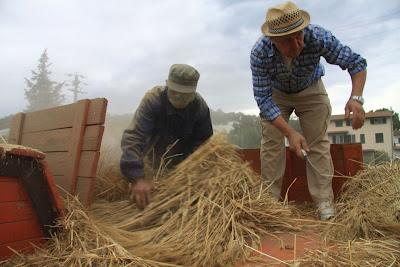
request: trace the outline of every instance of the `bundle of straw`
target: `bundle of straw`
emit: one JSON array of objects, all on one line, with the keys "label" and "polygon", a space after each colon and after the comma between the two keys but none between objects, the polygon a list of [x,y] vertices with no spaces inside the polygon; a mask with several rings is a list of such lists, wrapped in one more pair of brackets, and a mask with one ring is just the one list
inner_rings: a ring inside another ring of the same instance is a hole
[{"label": "bundle of straw", "polygon": [[16,252],[15,256],[7,261],[0,263],[6,266],[38,266],[42,267],[49,266],[142,266],[162,266],[162,264],[145,260],[133,255],[120,245],[114,241],[112,237],[108,236],[101,231],[99,224],[94,222],[87,214],[78,199],[68,199],[65,204],[68,211],[67,216],[59,221],[57,227],[64,230],[55,235],[47,242],[45,247],[37,247],[34,254],[21,254]]},{"label": "bundle of straw", "polygon": [[322,266],[326,267],[335,266],[349,266],[354,267],[375,266],[400,266],[400,239],[393,239],[383,238],[381,239],[365,240],[363,239],[356,241],[338,242],[332,247],[321,250],[310,251],[300,262],[300,266]]},{"label": "bundle of straw", "polygon": [[389,236],[400,236],[400,223],[399,219],[400,207],[400,164],[385,163],[387,164],[375,166],[370,166],[354,177],[350,178],[345,185],[344,190],[337,204],[337,215],[335,221],[338,224],[333,224],[327,228],[327,235],[334,238],[345,241],[357,238],[375,238]]},{"label": "bundle of straw", "polygon": [[272,234],[274,230],[296,230],[290,209],[277,202],[266,192],[266,188],[261,184],[260,179],[241,159],[233,146],[227,143],[224,137],[218,135],[213,137],[165,177],[158,179],[154,196],[150,205],[143,211],[138,211],[126,201],[112,202],[98,202],[91,213],[104,225],[109,225],[101,229],[107,233],[118,243],[135,255],[156,261],[187,266],[226,266],[245,259],[250,255],[249,251],[246,247],[260,248],[261,235]]},{"label": "bundle of straw", "polygon": [[123,177],[119,170],[119,165],[116,163],[109,164],[114,161],[106,161],[103,157],[99,163],[98,172],[96,178],[96,186],[95,195],[98,200],[115,201],[126,199],[128,195],[128,183]]}]

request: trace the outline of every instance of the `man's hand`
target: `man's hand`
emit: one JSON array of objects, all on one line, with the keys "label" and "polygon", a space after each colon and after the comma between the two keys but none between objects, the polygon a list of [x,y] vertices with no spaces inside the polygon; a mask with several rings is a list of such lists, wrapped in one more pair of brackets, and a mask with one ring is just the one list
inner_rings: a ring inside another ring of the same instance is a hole
[{"label": "man's hand", "polygon": [[358,129],[362,127],[364,123],[365,117],[365,112],[361,103],[351,99],[349,99],[346,104],[345,109],[345,119],[349,119],[350,117],[350,113],[352,113],[352,128],[354,129]]},{"label": "man's hand", "polygon": [[130,183],[129,184],[129,194],[130,200],[135,202],[137,206],[141,209],[143,209],[150,203],[151,191],[153,188],[152,183],[144,178],[145,177],[138,177],[134,182]]},{"label": "man's hand", "polygon": [[288,139],[290,147],[289,147],[291,151],[294,151],[298,157],[303,158],[304,158],[304,156],[301,150],[303,149],[307,152],[309,152],[309,148],[305,138],[299,133],[297,131],[293,131],[288,135]]},{"label": "man's hand", "polygon": [[304,137],[290,126],[283,118],[280,114],[272,123],[274,126],[278,128],[283,135],[287,137],[289,142],[290,148],[290,150],[295,152],[298,157],[303,158],[304,158],[302,151],[303,148],[307,153],[309,152],[309,148],[307,143]]}]

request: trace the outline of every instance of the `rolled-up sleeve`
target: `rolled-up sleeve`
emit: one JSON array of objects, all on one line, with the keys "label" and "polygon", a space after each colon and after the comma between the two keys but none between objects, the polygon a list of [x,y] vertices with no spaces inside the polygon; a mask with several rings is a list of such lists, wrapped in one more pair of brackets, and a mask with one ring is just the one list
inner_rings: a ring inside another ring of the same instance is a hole
[{"label": "rolled-up sleeve", "polygon": [[126,179],[131,182],[138,177],[144,177],[144,156],[150,144],[155,125],[154,106],[154,97],[149,93],[147,93],[141,102],[133,117],[133,118],[128,128],[124,131],[121,142],[122,155],[120,161],[120,166],[121,172]]},{"label": "rolled-up sleeve", "polygon": [[340,66],[343,70],[347,70],[351,76],[359,72],[366,70],[367,66],[367,60],[356,53],[348,46],[342,44],[331,32],[320,27],[316,27],[314,32],[316,39],[320,42],[321,50],[321,55],[325,58],[328,63]]},{"label": "rolled-up sleeve", "polygon": [[250,61],[251,69],[252,73],[252,77],[253,89],[254,97],[260,110],[261,115],[267,119],[267,120],[272,121],[276,118],[281,114],[280,110],[277,105],[273,102],[272,97],[272,82],[271,78],[268,73],[267,68],[268,67],[263,54],[257,49],[257,43],[251,52]]}]

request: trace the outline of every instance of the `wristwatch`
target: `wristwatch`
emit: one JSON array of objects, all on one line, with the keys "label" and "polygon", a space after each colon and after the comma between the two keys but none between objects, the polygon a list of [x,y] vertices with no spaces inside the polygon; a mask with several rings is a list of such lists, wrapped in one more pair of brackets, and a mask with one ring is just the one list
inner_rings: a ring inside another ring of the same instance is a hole
[{"label": "wristwatch", "polygon": [[351,98],[349,98],[358,102],[362,105],[364,104],[364,98],[361,96],[351,96]]}]

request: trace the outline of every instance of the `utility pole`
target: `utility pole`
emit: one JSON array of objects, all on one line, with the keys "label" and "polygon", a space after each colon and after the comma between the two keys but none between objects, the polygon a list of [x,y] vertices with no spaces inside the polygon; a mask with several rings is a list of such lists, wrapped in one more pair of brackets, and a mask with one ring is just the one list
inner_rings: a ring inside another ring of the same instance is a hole
[{"label": "utility pole", "polygon": [[74,93],[74,99],[73,101],[74,103],[78,101],[78,94],[81,94],[88,93],[81,90],[82,89],[82,85],[87,85],[87,83],[84,83],[81,79],[87,78],[85,76],[80,74],[76,72],[77,73],[71,74],[73,73],[65,74],[69,77],[74,77],[73,80],[69,81],[68,84],[72,88],[68,89],[68,90]]}]

